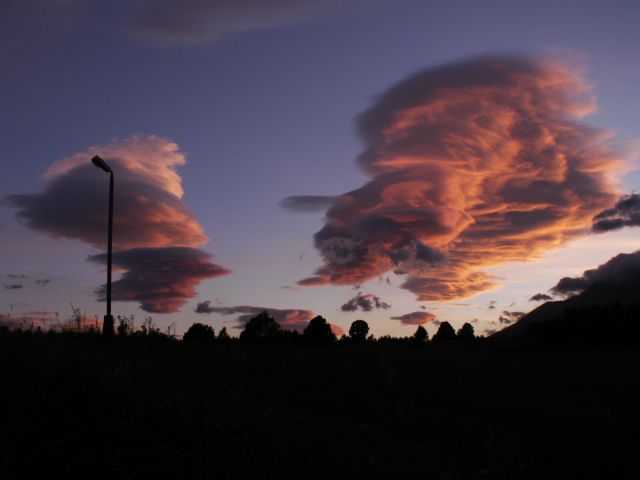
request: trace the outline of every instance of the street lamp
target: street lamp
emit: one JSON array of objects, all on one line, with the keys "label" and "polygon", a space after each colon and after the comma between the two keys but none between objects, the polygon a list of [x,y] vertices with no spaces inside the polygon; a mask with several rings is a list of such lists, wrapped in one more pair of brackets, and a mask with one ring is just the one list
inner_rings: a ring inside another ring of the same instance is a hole
[{"label": "street lamp", "polygon": [[114,175],[111,169],[102,158],[96,155],[91,160],[94,165],[99,168],[110,174],[109,201],[108,233],[107,272],[107,310],[103,320],[103,326],[102,333],[106,336],[112,336],[114,333],[114,320],[111,311],[112,272],[112,238],[113,216]]}]

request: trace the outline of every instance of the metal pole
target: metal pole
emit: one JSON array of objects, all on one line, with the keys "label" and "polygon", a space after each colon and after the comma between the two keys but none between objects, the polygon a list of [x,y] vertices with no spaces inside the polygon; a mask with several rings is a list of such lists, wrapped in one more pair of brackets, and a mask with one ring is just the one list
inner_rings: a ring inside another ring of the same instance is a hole
[{"label": "metal pole", "polygon": [[112,241],[113,219],[113,207],[114,185],[114,174],[110,170],[109,205],[108,232],[108,248],[107,257],[108,267],[107,290],[107,312],[104,318],[103,325],[103,335],[110,336],[114,334],[114,320],[111,311],[112,283]]}]

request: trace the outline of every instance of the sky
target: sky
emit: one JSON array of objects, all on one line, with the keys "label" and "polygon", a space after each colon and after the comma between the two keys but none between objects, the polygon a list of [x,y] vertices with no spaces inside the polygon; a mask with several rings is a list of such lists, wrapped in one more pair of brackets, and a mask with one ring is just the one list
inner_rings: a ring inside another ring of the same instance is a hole
[{"label": "sky", "polygon": [[134,315],[138,324],[149,315],[162,330],[173,324],[179,334],[198,321],[235,333],[250,316],[268,308],[285,327],[300,329],[317,313],[344,332],[355,319],[365,319],[374,335],[409,335],[422,323],[432,335],[441,321],[449,321],[455,328],[472,321],[476,332],[490,334],[541,303],[530,298],[548,292],[563,277],[579,275],[621,253],[635,252],[640,246],[634,221],[594,231],[593,218],[639,188],[640,126],[634,115],[640,110],[640,3],[633,1],[597,1],[237,0],[146,0],[102,2],[95,0],[10,0],[0,3],[0,149],[3,170],[0,181],[0,320],[65,321],[76,307],[91,317],[104,315],[105,248],[108,176],[89,163],[97,153],[113,167],[116,183],[114,314]]}]

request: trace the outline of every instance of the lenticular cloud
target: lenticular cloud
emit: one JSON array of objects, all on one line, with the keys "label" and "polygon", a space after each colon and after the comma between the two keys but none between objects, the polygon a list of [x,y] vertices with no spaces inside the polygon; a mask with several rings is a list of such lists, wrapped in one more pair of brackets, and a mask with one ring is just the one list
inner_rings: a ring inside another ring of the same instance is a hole
[{"label": "lenticular cloud", "polygon": [[[612,178],[620,162],[606,147],[604,132],[581,123],[580,118],[594,110],[594,102],[584,82],[576,74],[559,65],[518,57],[484,57],[434,68],[412,75],[383,93],[370,108],[357,117],[357,128],[366,146],[356,161],[371,180],[361,187],[335,198],[326,212],[325,226],[313,236],[324,263],[313,275],[298,282],[302,285],[359,284],[390,271],[408,275],[403,286],[424,301],[451,300],[470,296],[495,287],[495,279],[483,270],[505,262],[527,260],[588,232],[594,215],[614,204],[619,193]],[[282,205],[297,205],[296,197],[288,197]]]},{"label": "lenticular cloud", "polygon": [[[99,248],[105,248],[107,232],[108,178],[88,161],[95,155],[100,155],[114,169],[116,182],[114,205],[114,265],[124,271],[121,278],[114,282],[113,300],[138,301],[144,311],[163,313],[175,312],[189,299],[196,295],[195,286],[205,279],[228,274],[228,270],[211,262],[212,255],[197,248],[209,240],[200,224],[182,202],[183,190],[177,168],[187,162],[175,142],[155,136],[134,136],[105,146],[92,147],[55,163],[45,173],[46,185],[41,193],[8,196],[5,201],[18,209],[17,216],[27,227],[53,236],[79,240]],[[105,263],[104,255],[90,257],[93,262]],[[103,300],[103,290],[98,289],[98,297]]]}]

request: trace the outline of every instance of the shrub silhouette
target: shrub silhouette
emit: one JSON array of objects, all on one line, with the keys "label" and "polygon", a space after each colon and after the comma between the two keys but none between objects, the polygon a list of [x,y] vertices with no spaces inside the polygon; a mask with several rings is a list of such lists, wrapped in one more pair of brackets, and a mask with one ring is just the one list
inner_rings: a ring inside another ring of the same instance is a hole
[{"label": "shrub silhouette", "polygon": [[209,344],[214,343],[216,339],[214,330],[211,326],[205,325],[201,323],[193,323],[186,332],[183,337],[183,341],[189,343],[198,343]]},{"label": "shrub silhouette", "polygon": [[443,343],[454,341],[457,339],[455,331],[449,322],[445,322],[447,321],[441,323],[437,332],[432,339],[434,343]]},{"label": "shrub silhouette", "polygon": [[464,323],[462,327],[458,330],[457,334],[457,338],[463,340],[471,340],[475,339],[475,334],[473,326],[469,323]]},{"label": "shrub silhouette", "polygon": [[349,337],[353,343],[366,343],[367,337],[369,331],[369,327],[366,321],[362,320],[355,320],[351,325],[349,331]]},{"label": "shrub silhouette", "polygon": [[336,337],[327,321],[321,316],[315,316],[304,329],[303,336],[305,343],[312,345],[331,345],[336,341]]},{"label": "shrub silhouette", "polygon": [[252,344],[264,344],[277,342],[281,336],[281,328],[277,321],[265,311],[249,320],[240,335],[240,339],[243,343]]}]

